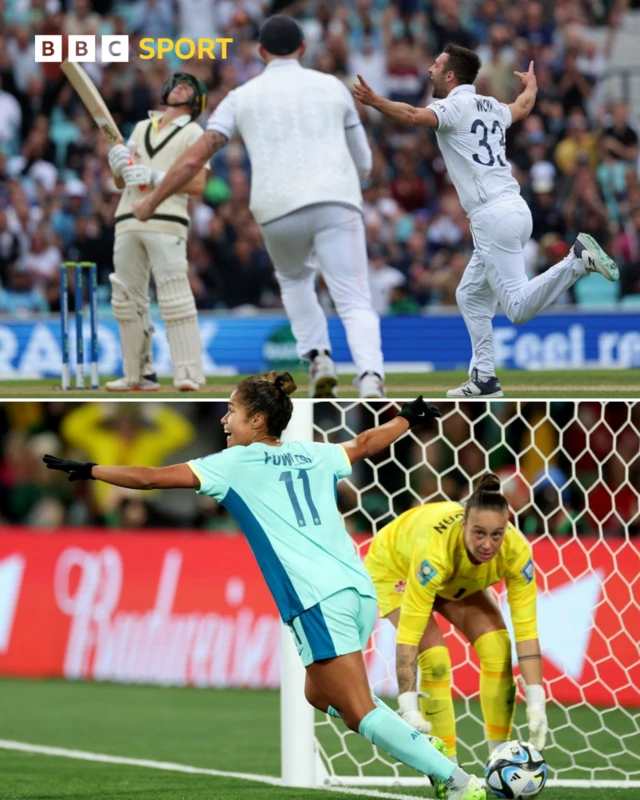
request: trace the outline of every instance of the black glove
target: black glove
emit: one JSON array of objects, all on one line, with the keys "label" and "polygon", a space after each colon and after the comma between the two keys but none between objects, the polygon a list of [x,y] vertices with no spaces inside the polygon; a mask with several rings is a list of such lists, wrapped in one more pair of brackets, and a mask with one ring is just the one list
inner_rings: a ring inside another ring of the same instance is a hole
[{"label": "black glove", "polygon": [[440,418],[442,415],[439,408],[431,404],[424,401],[421,394],[416,399],[403,404],[398,416],[404,417],[409,423],[410,427],[412,427],[423,424],[432,419]]},{"label": "black glove", "polygon": [[68,481],[72,482],[78,480],[83,480],[94,479],[91,474],[91,468],[98,465],[93,462],[81,462],[63,459],[48,454],[43,457],[43,461],[49,469],[59,470],[68,473]]}]

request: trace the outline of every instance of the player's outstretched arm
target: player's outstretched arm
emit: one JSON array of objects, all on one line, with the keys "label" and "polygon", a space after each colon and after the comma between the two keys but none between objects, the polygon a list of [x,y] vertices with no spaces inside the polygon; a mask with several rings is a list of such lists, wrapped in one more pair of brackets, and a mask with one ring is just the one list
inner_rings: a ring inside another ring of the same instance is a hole
[{"label": "player's outstretched arm", "polygon": [[59,458],[51,455],[44,455],[43,460],[48,469],[60,470],[67,473],[69,482],[80,480],[99,480],[114,485],[127,488],[143,490],[179,488],[192,488],[196,489],[200,487],[200,480],[186,463],[157,468],[130,466],[100,466],[92,462],[81,462]]},{"label": "player's outstretched arm", "polygon": [[527,72],[523,73],[515,71],[514,73],[523,84],[524,89],[515,102],[508,106],[512,115],[512,121],[516,122],[525,118],[529,115],[535,104],[537,93],[537,80],[534,71],[534,62],[531,61]]},{"label": "player's outstretched arm", "polygon": [[420,395],[417,399],[404,403],[397,417],[381,426],[364,431],[354,439],[342,444],[352,464],[365,458],[369,457],[386,448],[402,436],[409,428],[423,424],[429,420],[441,417],[440,409],[426,402]]},{"label": "player's outstretched arm", "polygon": [[434,112],[427,108],[417,108],[408,104],[389,100],[375,93],[359,73],[357,76],[359,83],[354,84],[353,92],[356,99],[365,105],[371,106],[394,121],[405,126],[419,125],[434,128],[438,128],[438,120]]},{"label": "player's outstretched arm", "polygon": [[133,205],[133,212],[137,219],[144,221],[150,219],[158,205],[171,195],[177,193],[195,177],[214,154],[226,144],[228,140],[226,136],[215,130],[207,130],[173,165],[149,196]]}]

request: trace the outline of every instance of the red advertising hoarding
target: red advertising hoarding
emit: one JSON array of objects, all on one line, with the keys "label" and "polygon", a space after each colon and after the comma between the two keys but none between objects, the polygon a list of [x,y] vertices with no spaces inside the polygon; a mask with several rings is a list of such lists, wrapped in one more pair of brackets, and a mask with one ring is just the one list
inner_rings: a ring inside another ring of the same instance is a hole
[{"label": "red advertising hoarding", "polygon": [[[84,529],[82,534],[70,529],[51,536],[33,532],[0,532],[0,674],[39,677],[49,676],[173,685],[278,687],[281,621],[248,546],[242,536],[177,535],[173,533],[124,534]],[[539,587],[539,631],[545,657],[545,675],[551,694],[559,702],[640,706],[640,552],[637,545],[624,539],[544,540],[534,545]],[[375,648],[367,655],[369,673],[378,691],[393,692],[393,630],[384,622],[376,631]],[[476,694],[479,683],[474,653],[454,636],[449,635],[456,691],[464,695]]]}]

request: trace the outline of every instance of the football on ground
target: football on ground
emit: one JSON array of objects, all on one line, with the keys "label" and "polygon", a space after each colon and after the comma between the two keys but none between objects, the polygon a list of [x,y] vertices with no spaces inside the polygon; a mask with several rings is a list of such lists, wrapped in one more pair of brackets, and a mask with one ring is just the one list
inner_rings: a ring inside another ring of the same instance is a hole
[{"label": "football on ground", "polygon": [[545,760],[541,753],[530,744],[522,742],[512,741],[503,744],[494,750],[487,762],[485,768],[486,787],[496,796],[510,800],[533,798],[541,791],[547,781],[547,768]]}]

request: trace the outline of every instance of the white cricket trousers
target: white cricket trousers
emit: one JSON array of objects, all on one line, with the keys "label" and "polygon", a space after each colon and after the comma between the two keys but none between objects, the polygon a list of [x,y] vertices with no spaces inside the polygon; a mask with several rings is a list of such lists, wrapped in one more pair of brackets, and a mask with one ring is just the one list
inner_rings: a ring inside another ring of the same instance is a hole
[{"label": "white cricket trousers", "polygon": [[474,212],[470,219],[475,248],[456,292],[456,299],[470,336],[472,345],[472,357],[469,374],[476,368],[481,379],[495,375],[492,327],[492,320],[499,304],[508,318],[517,325],[531,319],[573,285],[577,278],[586,273],[583,263],[571,253],[563,260],[532,280],[526,276],[523,248],[532,234],[532,220],[529,207],[519,195],[510,195],[490,203]]},{"label": "white cricket trousers", "polygon": [[313,350],[331,350],[326,317],[320,305],[315,286],[318,263],[337,312],[344,325],[350,350],[359,376],[370,371],[384,377],[379,316],[373,308],[369,282],[365,232],[362,214],[355,209],[337,204],[319,204],[306,207],[261,226],[267,250],[273,262],[281,291],[282,302],[290,320],[299,358],[305,358]]}]

